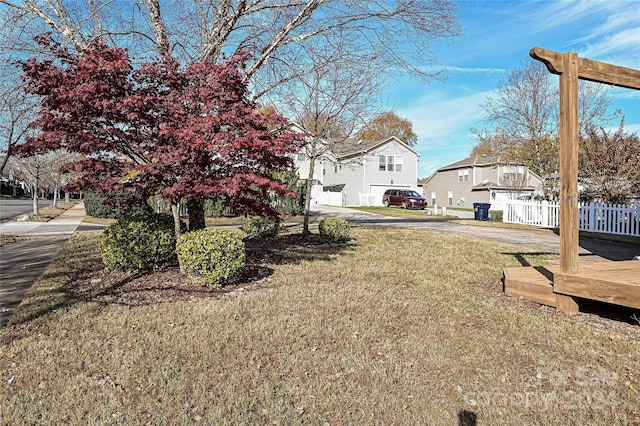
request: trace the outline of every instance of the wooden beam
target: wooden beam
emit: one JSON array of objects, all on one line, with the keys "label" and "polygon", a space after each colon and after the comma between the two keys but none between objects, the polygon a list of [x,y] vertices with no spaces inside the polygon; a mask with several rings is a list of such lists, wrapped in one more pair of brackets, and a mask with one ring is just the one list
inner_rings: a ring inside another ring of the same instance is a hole
[{"label": "wooden beam", "polygon": [[[640,70],[619,66],[584,58],[577,58],[578,70],[578,78],[583,80],[612,85],[625,88],[640,90]],[[554,74],[561,75],[564,71],[563,59],[564,54],[536,47],[530,50],[531,57],[544,63],[549,71]]]},{"label": "wooden beam", "polygon": [[560,162],[559,166],[560,180],[560,269],[562,273],[577,273],[579,258],[578,204],[578,63],[576,53],[570,52],[562,56],[562,67],[564,71],[560,76]]}]

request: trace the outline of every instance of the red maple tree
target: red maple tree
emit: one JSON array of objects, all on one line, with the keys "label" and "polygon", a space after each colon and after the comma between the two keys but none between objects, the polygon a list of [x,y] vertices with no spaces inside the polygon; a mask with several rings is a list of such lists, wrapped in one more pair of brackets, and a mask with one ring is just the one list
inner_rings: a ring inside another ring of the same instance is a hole
[{"label": "red maple tree", "polygon": [[288,170],[292,166],[288,154],[294,151],[302,136],[286,131],[287,119],[276,113],[256,113],[261,106],[251,101],[243,68],[249,56],[245,53],[237,53],[219,63],[195,63],[183,68],[171,57],[134,66],[125,49],[109,47],[98,40],[79,55],[68,52],[46,35],[39,38],[39,42],[50,50],[53,59],[45,60],[32,59],[22,63],[27,92],[42,96],[42,106],[32,127],[37,131],[16,151],[23,155],[63,149],[83,155],[83,159],[65,165],[63,170],[77,172],[82,178],[67,186],[67,191],[88,190],[105,193],[115,190],[132,191],[142,196],[157,195],[170,201],[176,222],[176,235],[180,234],[177,205],[184,199],[189,203],[191,229],[204,228],[203,200],[224,195],[237,211],[277,217],[277,213],[268,202],[268,194],[288,194],[287,185],[275,179],[276,173]]}]

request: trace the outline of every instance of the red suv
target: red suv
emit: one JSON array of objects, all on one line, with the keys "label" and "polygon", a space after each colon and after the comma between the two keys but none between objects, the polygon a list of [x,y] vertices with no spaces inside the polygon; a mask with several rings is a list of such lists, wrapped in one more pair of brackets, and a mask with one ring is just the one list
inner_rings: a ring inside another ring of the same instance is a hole
[{"label": "red suv", "polygon": [[394,206],[400,206],[405,209],[412,208],[424,209],[427,205],[427,201],[420,194],[412,190],[390,189],[385,191],[383,198],[383,204],[385,207]]}]

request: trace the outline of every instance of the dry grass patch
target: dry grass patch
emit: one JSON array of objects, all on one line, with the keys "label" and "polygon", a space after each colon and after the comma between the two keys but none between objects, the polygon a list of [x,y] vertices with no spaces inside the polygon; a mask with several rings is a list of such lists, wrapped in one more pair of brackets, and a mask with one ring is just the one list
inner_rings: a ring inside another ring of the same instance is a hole
[{"label": "dry grass patch", "polygon": [[447,215],[428,215],[426,210],[414,209],[404,209],[397,207],[351,207],[351,209],[365,212],[374,213],[390,217],[414,219],[436,220],[439,219],[452,219],[457,218],[457,216]]},{"label": "dry grass patch", "polygon": [[[477,419],[478,424],[621,424],[640,422],[637,393],[640,386],[640,327],[585,314],[570,318],[550,309],[501,296],[499,279],[503,267],[550,260],[517,247],[439,233],[378,227],[353,229],[356,246],[329,246],[285,236],[254,246],[254,264],[270,270],[266,277],[236,285],[246,291],[220,292],[133,304],[77,291],[95,279],[95,234],[76,234],[25,301],[23,308],[44,306],[27,315],[18,312],[11,326],[0,333],[0,423],[201,424],[458,424],[459,418]],[[177,289],[180,278],[165,275]]]}]

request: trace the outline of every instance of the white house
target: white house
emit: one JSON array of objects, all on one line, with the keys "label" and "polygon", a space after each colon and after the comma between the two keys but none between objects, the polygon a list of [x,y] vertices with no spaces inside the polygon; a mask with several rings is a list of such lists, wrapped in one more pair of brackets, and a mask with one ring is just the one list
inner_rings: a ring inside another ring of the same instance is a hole
[{"label": "white house", "polygon": [[[383,193],[389,188],[417,189],[417,178],[419,153],[404,142],[395,137],[391,137],[378,141],[364,141],[351,138],[337,142],[318,141],[326,147],[315,162],[313,179],[315,188],[312,194],[312,203],[348,206],[381,206]],[[293,158],[301,179],[307,179],[309,175],[310,159],[301,152]],[[299,132],[302,127],[296,125]]]}]

